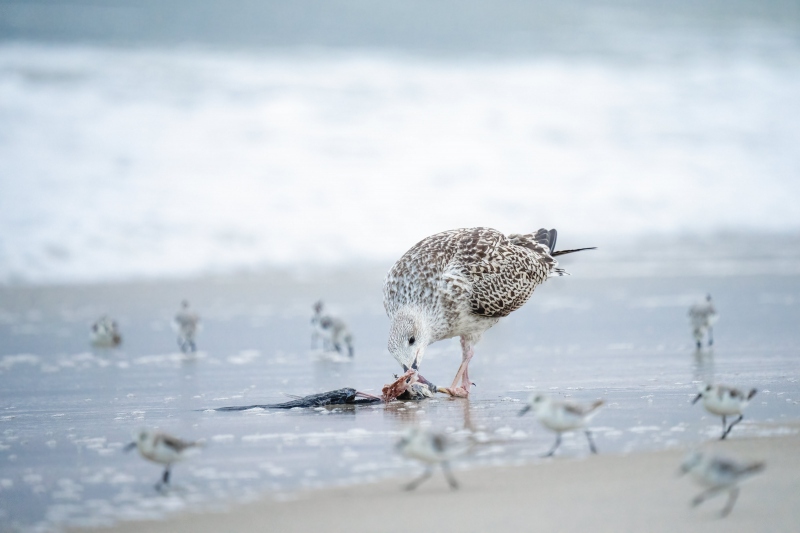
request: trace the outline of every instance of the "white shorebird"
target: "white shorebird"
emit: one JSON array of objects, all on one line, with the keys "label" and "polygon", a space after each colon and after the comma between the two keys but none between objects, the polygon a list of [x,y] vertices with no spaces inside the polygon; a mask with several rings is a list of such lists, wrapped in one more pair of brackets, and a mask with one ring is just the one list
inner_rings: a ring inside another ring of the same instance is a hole
[{"label": "white shorebird", "polygon": [[424,474],[405,486],[405,490],[413,490],[431,476],[435,465],[440,465],[451,489],[458,489],[458,484],[450,470],[449,461],[465,453],[470,448],[470,444],[457,442],[443,434],[420,428],[415,428],[406,432],[396,445],[396,449],[406,457],[420,461],[426,465]]},{"label": "white shorebird", "polygon": [[91,344],[97,347],[115,347],[121,344],[122,338],[117,323],[109,317],[104,315],[91,326],[90,337]]},{"label": "white shorebird", "polygon": [[177,342],[181,350],[185,353],[196,352],[195,336],[197,332],[200,319],[198,315],[190,309],[189,302],[183,299],[180,308],[174,319],[174,324],[178,334]]},{"label": "white shorebird", "polygon": [[391,321],[388,342],[389,351],[405,370],[418,370],[428,345],[440,340],[460,336],[462,351],[462,361],[450,388],[438,388],[420,376],[420,382],[427,384],[434,390],[464,397],[468,396],[471,383],[468,373],[468,365],[474,353],[473,348],[485,331],[527,302],[536,287],[551,276],[566,274],[558,267],[556,256],[587,249],[555,251],[557,231],[541,229],[534,234],[513,234],[507,236],[494,229],[481,227],[446,231],[423,239],[403,255],[388,272],[384,284],[384,307]]},{"label": "white shorebird", "polygon": [[738,484],[745,479],[764,470],[765,466],[763,462],[742,462],[718,456],[708,456],[698,452],[693,452],[686,457],[681,467],[681,473],[691,473],[696,482],[708,488],[692,499],[691,506],[697,506],[708,498],[716,495],[727,490],[729,496],[728,501],[722,511],[721,516],[726,516],[731,512],[739,493]]},{"label": "white shorebird", "polygon": [[712,301],[710,293],[704,302],[698,303],[691,306],[688,313],[692,329],[693,336],[696,342],[696,346],[699,351],[702,347],[702,341],[707,332],[708,336],[708,345],[710,348],[713,344],[713,324],[718,320],[718,315]]},{"label": "white shorebird", "polygon": [[166,466],[161,479],[155,486],[159,492],[165,486],[169,484],[171,468],[173,464],[186,458],[186,452],[203,444],[200,442],[187,442],[162,432],[142,429],[134,436],[134,440],[123,449],[127,452],[136,447],[143,458],[151,461]]},{"label": "white shorebird", "polygon": [[532,408],[537,419],[547,428],[556,433],[556,441],[554,445],[543,457],[551,457],[561,444],[561,435],[565,432],[583,429],[586,436],[592,453],[598,453],[588,429],[584,429],[589,420],[596,414],[598,408],[603,405],[604,401],[598,400],[587,406],[568,401],[557,401],[543,394],[532,394],[528,403],[519,413],[520,417]]},{"label": "white shorebird", "polygon": [[313,305],[314,313],[311,320],[312,328],[312,349],[317,349],[321,340],[323,351],[335,351],[343,355],[343,349],[346,345],[347,351],[347,356],[352,358],[354,354],[353,336],[345,322],[340,318],[327,314],[323,314],[323,301],[318,301]]},{"label": "white shorebird", "polygon": [[[738,424],[743,418],[743,410],[749,403],[750,399],[757,393],[757,389],[751,389],[747,392],[729,386],[717,384],[718,385],[706,384],[698,393],[696,397],[692,400],[692,404],[696,403],[702,398],[705,409],[711,413],[722,417],[723,432],[720,440],[725,439],[732,429],[734,425]],[[732,416],[739,415],[728,427],[727,423],[727,416]]]}]

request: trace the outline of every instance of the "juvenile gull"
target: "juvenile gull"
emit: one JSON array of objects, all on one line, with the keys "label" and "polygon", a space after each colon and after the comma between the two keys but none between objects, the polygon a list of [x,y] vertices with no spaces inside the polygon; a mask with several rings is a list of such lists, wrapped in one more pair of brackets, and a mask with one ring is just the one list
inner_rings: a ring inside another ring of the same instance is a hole
[{"label": "juvenile gull", "polygon": [[156,485],[156,490],[160,491],[169,483],[172,464],[186,458],[186,452],[202,444],[198,442],[187,442],[164,433],[146,429],[142,429],[135,436],[135,441],[130,443],[123,449],[127,452],[136,447],[142,457],[156,463],[165,465],[165,469],[161,479]]},{"label": "juvenile gull", "polygon": [[471,383],[467,368],[473,355],[473,348],[484,332],[504,317],[522,306],[529,299],[535,288],[551,276],[566,274],[558,265],[555,256],[593,248],[555,251],[557,230],[540,229],[534,234],[512,234],[507,236],[495,229],[479,227],[446,231],[423,239],[403,255],[388,272],[384,284],[384,307],[391,321],[388,342],[389,351],[405,370],[418,370],[428,345],[440,340],[460,336],[462,351],[462,361],[451,386],[447,388],[437,387],[420,376],[419,381],[440,392],[446,392],[454,396],[468,396]]},{"label": "juvenile gull", "polygon": [[469,444],[457,442],[442,433],[435,432],[421,428],[415,428],[406,432],[397,444],[396,449],[406,457],[423,462],[426,466],[422,476],[414,480],[405,487],[406,490],[413,490],[432,475],[433,467],[438,464],[441,466],[449,485],[454,490],[458,488],[458,484],[450,470],[449,461],[466,452],[470,448]]},{"label": "juvenile gull", "polygon": [[118,325],[116,322],[106,315],[100,318],[91,326],[90,337],[91,344],[97,347],[115,347],[121,344],[122,340]]},{"label": "juvenile gull", "polygon": [[[734,425],[738,424],[743,418],[743,411],[757,391],[756,389],[751,389],[746,392],[729,386],[718,384],[716,385],[706,384],[698,393],[692,402],[694,404],[702,398],[704,407],[708,412],[722,417],[723,431],[720,440],[725,439],[732,429]],[[726,416],[737,415],[740,416],[728,426],[726,423]]]},{"label": "juvenile gull", "polygon": [[[587,406],[568,401],[557,401],[543,394],[532,394],[528,403],[520,412],[519,416],[523,415],[529,410],[533,409],[538,420],[547,428],[555,432],[557,437],[554,445],[543,457],[551,457],[561,444],[561,436],[563,432],[577,430],[584,428],[588,422],[596,413],[598,408],[603,405],[604,401],[598,400]],[[584,429],[592,454],[597,452],[589,430]]]},{"label": "juvenile gull", "polygon": [[174,324],[178,334],[177,342],[181,350],[185,353],[196,352],[195,336],[198,329],[199,317],[194,311],[190,309],[189,302],[183,299],[180,309],[174,319]]},{"label": "juvenile gull", "polygon": [[718,317],[710,293],[704,302],[698,303],[691,306],[689,310],[689,314],[692,332],[698,350],[702,349],[702,341],[704,336],[708,333],[708,345],[710,348],[713,344],[713,324],[717,321]]},{"label": "juvenile gull", "polygon": [[696,482],[708,488],[692,500],[692,506],[697,506],[708,498],[716,495],[724,491],[728,492],[729,496],[728,501],[722,511],[721,516],[727,516],[732,509],[739,494],[738,484],[743,480],[762,471],[764,467],[764,462],[742,462],[719,456],[707,456],[696,451],[687,456],[681,467],[681,473],[691,473]]}]

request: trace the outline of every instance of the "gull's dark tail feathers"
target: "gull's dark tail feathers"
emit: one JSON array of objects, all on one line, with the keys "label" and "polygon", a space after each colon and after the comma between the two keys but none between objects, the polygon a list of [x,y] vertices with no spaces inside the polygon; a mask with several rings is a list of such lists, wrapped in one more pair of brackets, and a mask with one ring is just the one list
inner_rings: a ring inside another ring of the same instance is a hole
[{"label": "gull's dark tail feathers", "polygon": [[587,247],[585,248],[573,249],[567,250],[563,250],[552,252],[551,253],[552,256],[556,256],[568,254],[587,250],[594,250],[598,248],[594,247]]},{"label": "gull's dark tail feathers", "polygon": [[548,230],[544,228],[541,228],[535,233],[534,238],[535,242],[546,246],[550,249],[551,253],[553,251],[556,243],[557,237],[557,231],[553,229]]},{"label": "gull's dark tail feathers", "polygon": [[548,230],[544,228],[540,228],[535,234],[534,239],[537,243],[545,245],[549,248],[551,256],[555,257],[561,255],[587,250],[592,250],[597,248],[595,247],[591,247],[567,250],[555,251],[555,249],[557,238],[557,229],[552,229]]}]

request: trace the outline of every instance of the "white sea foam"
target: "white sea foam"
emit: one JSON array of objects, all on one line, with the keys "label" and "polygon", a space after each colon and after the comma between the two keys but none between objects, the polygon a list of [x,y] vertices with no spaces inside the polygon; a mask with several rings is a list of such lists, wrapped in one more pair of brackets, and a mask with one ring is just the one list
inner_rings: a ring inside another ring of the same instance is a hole
[{"label": "white sea foam", "polygon": [[800,72],[796,53],[768,63],[746,54],[721,60],[697,56],[681,61],[627,64],[607,59],[533,59],[509,61],[441,60],[352,53],[324,56],[171,50],[154,51],[5,44],[0,50],[0,282],[54,282],[169,276],[310,262],[391,261],[426,234],[453,227],[487,225],[511,232],[558,226],[564,242],[570,234],[709,232],[725,229],[784,231],[800,229],[800,212],[791,200],[800,197],[800,105]]}]

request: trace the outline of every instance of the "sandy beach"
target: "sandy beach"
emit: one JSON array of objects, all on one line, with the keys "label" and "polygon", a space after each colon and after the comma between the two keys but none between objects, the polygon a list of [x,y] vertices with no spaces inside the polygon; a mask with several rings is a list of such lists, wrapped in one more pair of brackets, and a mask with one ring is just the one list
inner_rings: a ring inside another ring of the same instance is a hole
[{"label": "sandy beach", "polygon": [[411,527],[423,527],[438,531],[485,531],[495,527],[508,531],[542,531],[648,532],[701,531],[708,532],[797,531],[800,520],[800,483],[796,474],[800,465],[800,435],[709,442],[703,449],[742,459],[766,460],[767,471],[745,483],[733,512],[725,519],[718,517],[727,496],[714,497],[693,510],[688,503],[701,489],[688,478],[677,474],[685,449],[626,455],[602,455],[581,459],[560,457],[542,464],[469,470],[456,473],[462,489],[451,492],[440,473],[413,493],[403,491],[401,480],[297,493],[286,502],[267,498],[222,512],[182,514],[159,522],[124,522],[107,531],[123,532],[310,531],[322,529],[329,532],[406,531]]}]

